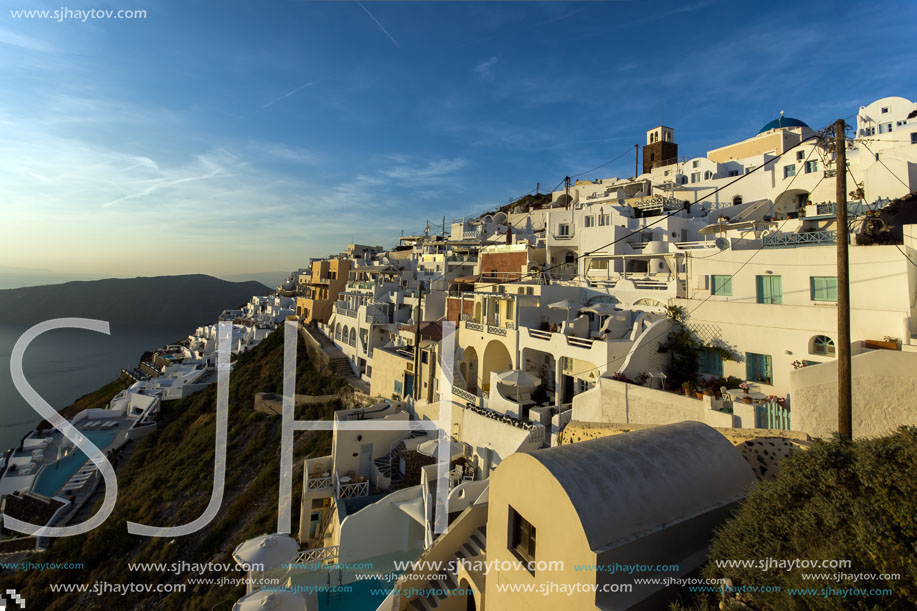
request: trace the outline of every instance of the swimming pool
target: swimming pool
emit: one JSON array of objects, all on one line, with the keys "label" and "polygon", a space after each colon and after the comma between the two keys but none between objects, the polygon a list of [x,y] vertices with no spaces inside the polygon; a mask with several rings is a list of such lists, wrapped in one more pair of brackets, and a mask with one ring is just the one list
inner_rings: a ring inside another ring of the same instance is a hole
[{"label": "swimming pool", "polygon": [[[32,488],[32,492],[48,497],[53,497],[89,458],[82,451],[77,450],[58,461],[43,468],[37,478]],[[113,441],[116,431],[81,431],[90,441],[103,451]]]},{"label": "swimming pool", "polygon": [[[352,591],[335,593],[325,592],[318,592],[317,597],[319,611],[370,611],[378,608],[391,590],[392,584],[387,585],[378,579],[366,579],[347,584]],[[378,593],[382,589],[386,590],[384,594]]]}]

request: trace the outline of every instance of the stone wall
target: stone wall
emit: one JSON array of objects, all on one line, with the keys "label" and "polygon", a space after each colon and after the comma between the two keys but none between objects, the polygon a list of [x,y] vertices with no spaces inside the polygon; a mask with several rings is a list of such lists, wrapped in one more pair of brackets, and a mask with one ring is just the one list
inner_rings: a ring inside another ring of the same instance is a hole
[{"label": "stone wall", "polygon": [[[762,429],[717,428],[716,430],[729,440],[741,453],[746,460],[758,479],[770,479],[775,478],[779,470],[779,463],[792,452],[809,447],[812,442],[807,434],[793,431],[778,431]],[[597,423],[573,421],[569,423],[560,436],[560,444],[567,444],[648,429],[659,425],[651,424],[623,424]]]},{"label": "stone wall", "polygon": [[434,464],[436,461],[435,457],[428,456],[415,451],[403,451],[400,456],[405,460],[404,481],[404,487],[419,485],[420,483],[421,471],[424,466]]}]

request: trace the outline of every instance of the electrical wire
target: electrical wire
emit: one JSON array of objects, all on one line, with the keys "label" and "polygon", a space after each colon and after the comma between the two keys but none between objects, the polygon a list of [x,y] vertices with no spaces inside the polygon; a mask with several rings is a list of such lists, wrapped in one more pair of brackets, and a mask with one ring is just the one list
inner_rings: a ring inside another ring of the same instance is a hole
[{"label": "electrical wire", "polygon": [[[629,355],[622,355],[602,365],[596,366],[573,374],[572,377],[579,377],[594,370],[607,369],[610,364],[618,362]],[[729,282],[763,249],[758,246],[734,273],[729,276]],[[688,318],[709,300],[713,295],[712,288],[710,294],[686,314],[685,318]],[[794,174],[793,178],[787,185],[781,193],[774,201],[778,200],[788,191],[799,174]],[[819,148],[814,146],[804,161],[803,165],[808,162],[812,155]],[[810,192],[814,192],[824,179],[823,175]],[[718,251],[718,252],[699,259],[707,259],[720,254],[726,251]],[[780,231],[790,219],[784,219],[783,223],[778,227],[778,231]],[[816,134],[823,138],[825,129]],[[788,149],[785,153],[792,149]]]},{"label": "electrical wire", "polygon": [[[704,197],[708,198],[742,180],[771,163],[777,161],[784,155],[808,141],[817,138],[823,137],[822,132],[818,132],[795,144],[778,155],[751,169],[728,183],[716,188]],[[611,246],[644,231],[648,228],[660,223],[670,217],[680,213],[684,209],[678,209],[659,216],[656,220],[592,250],[575,256],[574,261],[590,256]],[[490,285],[495,287],[515,284],[528,278],[537,277],[552,270],[568,264],[570,262],[563,262],[543,269],[537,272],[525,274],[514,280],[496,283]]]},{"label": "electrical wire", "polygon": [[570,178],[575,178],[587,174],[611,164],[620,159],[626,155],[631,152],[634,147],[630,146],[624,152],[613,159],[591,169],[577,174],[571,175]]},{"label": "electrical wire", "polygon": [[911,187],[906,183],[895,173],[889,168],[879,156],[879,155],[875,153],[863,142],[863,145],[869,152],[875,156],[876,160],[887,170],[900,182],[905,186],[909,193],[911,192]]}]

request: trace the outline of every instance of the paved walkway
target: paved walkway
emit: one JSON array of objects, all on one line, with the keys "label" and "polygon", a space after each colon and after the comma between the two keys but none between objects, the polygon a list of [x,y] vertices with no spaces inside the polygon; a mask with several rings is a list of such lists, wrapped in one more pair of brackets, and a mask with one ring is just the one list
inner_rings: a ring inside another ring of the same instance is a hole
[{"label": "paved walkway", "polygon": [[340,349],[336,347],[330,339],[318,330],[305,325],[300,325],[300,330],[304,337],[304,341],[308,342],[310,337],[313,344],[318,344],[321,349],[328,357],[330,366],[333,372],[343,377],[350,386],[356,390],[365,394],[370,394],[370,385],[355,375],[347,357]]}]

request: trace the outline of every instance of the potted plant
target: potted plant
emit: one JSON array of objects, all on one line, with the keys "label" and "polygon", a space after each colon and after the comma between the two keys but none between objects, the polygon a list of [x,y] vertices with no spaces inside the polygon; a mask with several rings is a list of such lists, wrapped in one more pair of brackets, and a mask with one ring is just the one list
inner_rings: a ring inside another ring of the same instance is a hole
[{"label": "potted plant", "polygon": [[682,383],[682,389],[683,393],[686,397],[690,397],[693,390],[693,384],[687,380]]},{"label": "potted plant", "polygon": [[883,341],[875,340],[866,340],[865,344],[867,348],[882,349],[895,350],[899,350],[899,342],[898,338],[890,336],[884,336]]},{"label": "potted plant", "polygon": [[716,380],[712,377],[703,388],[703,394],[707,396],[715,396],[717,391]]},{"label": "potted plant", "polygon": [[749,385],[747,382],[743,382],[739,384],[739,388],[743,390],[746,395],[749,393]]}]

